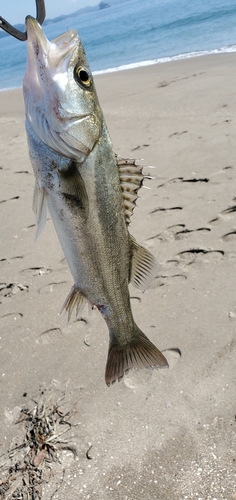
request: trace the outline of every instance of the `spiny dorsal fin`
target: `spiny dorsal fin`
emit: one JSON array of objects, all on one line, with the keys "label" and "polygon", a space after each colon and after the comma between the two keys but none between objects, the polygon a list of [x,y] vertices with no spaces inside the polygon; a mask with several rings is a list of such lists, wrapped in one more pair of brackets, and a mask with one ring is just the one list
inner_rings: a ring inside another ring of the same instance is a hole
[{"label": "spiny dorsal fin", "polygon": [[33,196],[33,210],[35,215],[36,223],[36,233],[35,240],[38,240],[37,239],[43,230],[46,223],[47,215],[47,208],[46,195],[45,190],[40,188],[36,182],[35,184]]},{"label": "spiny dorsal fin", "polygon": [[144,292],[155,278],[157,275],[160,267],[158,262],[152,254],[146,249],[137,243],[133,236],[130,235],[131,257],[130,282],[141,291]]},{"label": "spiny dorsal fin", "polygon": [[124,159],[118,156],[116,156],[117,165],[119,170],[120,182],[122,191],[127,224],[131,223],[130,222],[130,218],[136,205],[136,201],[138,197],[138,191],[141,187],[143,183],[144,177],[142,171],[144,166],[137,165],[135,159]]},{"label": "spiny dorsal fin", "polygon": [[69,321],[74,308],[75,308],[76,312],[76,316],[77,318],[79,312],[82,307],[85,300],[85,298],[78,289],[75,285],[73,285],[62,307],[61,312],[62,313],[64,309],[68,312],[68,321]]}]

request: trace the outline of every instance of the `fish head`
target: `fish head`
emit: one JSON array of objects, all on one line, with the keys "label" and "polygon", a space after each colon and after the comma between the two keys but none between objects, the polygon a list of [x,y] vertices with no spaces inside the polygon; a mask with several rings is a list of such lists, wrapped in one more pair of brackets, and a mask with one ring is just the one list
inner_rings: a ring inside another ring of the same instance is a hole
[{"label": "fish head", "polygon": [[27,66],[23,84],[26,118],[28,125],[37,137],[55,151],[67,157],[74,158],[78,161],[83,161],[93,148],[101,135],[103,117],[97,96],[92,76],[83,46],[76,30],[68,31],[52,41],[48,40],[40,24],[32,16],[27,16],[26,20],[27,42]]}]

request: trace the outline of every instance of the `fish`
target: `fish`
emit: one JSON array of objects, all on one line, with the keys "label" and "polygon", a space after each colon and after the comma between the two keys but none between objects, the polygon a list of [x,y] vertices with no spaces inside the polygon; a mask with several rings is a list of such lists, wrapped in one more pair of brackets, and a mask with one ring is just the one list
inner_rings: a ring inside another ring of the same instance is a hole
[{"label": "fish", "polygon": [[131,309],[129,283],[144,291],[157,275],[159,266],[154,256],[136,241],[129,231],[130,220],[138,195],[138,191],[144,181],[143,167],[138,165],[134,159],[123,159],[115,153],[95,88],[94,81],[81,40],[76,30],[69,30],[52,41],[48,40],[40,24],[30,15],[26,19],[27,43],[27,58],[26,71],[23,82],[23,91],[25,106],[25,123],[30,158],[35,176],[33,201],[38,237],[45,225],[48,211],[52,220],[74,282],[63,306],[70,317],[74,310],[77,316],[85,301],[101,312],[109,331],[109,347],[104,380],[108,386],[121,379],[132,368],[152,367],[161,369],[169,366],[164,355],[148,338],[135,323]]}]

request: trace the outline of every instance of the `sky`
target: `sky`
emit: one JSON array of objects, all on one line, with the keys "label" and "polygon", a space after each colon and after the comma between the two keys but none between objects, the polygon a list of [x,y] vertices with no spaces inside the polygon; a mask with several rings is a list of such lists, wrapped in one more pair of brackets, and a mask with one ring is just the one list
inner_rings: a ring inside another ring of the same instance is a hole
[{"label": "sky", "polygon": [[[25,19],[26,15],[31,15],[36,16],[36,6],[35,0],[0,0],[0,15],[5,19],[12,24],[23,23]],[[45,0],[46,14],[46,18],[54,18],[62,14],[68,14],[79,9],[89,5],[97,5],[99,2],[99,0]]]}]

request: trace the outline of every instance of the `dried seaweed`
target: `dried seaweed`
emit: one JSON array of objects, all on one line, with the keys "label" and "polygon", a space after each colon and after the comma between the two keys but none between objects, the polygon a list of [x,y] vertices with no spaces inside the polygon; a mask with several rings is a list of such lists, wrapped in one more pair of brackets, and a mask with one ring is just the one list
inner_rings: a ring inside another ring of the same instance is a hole
[{"label": "dried seaweed", "polygon": [[0,457],[0,500],[40,500],[42,496],[42,487],[44,483],[48,483],[53,473],[53,462],[60,462],[59,450],[69,450],[76,458],[77,452],[75,447],[67,440],[61,438],[74,426],[70,421],[73,412],[68,411],[64,413],[61,408],[63,398],[55,404],[51,404],[45,405],[41,402],[33,401],[34,405],[32,409],[22,408],[16,424],[24,426],[24,437],[21,443],[13,447]]}]

